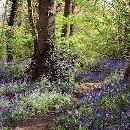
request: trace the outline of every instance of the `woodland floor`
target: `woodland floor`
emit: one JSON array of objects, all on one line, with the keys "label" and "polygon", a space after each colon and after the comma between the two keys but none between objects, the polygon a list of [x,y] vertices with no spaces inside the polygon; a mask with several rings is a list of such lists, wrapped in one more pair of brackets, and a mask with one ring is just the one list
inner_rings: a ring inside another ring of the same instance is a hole
[{"label": "woodland floor", "polygon": [[[12,128],[15,130],[49,130],[49,129],[51,125],[55,119],[57,115],[56,115],[55,111],[51,111],[47,113],[42,115],[43,114],[35,116],[29,119],[23,120],[24,121],[19,121],[18,120],[17,125],[18,127],[18,123],[20,127],[16,128]],[[99,89],[104,86],[103,85],[102,82],[98,80],[100,82],[94,82],[96,81],[89,83],[90,82],[85,82],[80,85],[80,92],[79,96],[80,96],[84,93],[86,93],[90,91],[94,91],[99,88]],[[15,76],[10,73],[6,72],[4,69],[0,71],[0,83],[2,84],[4,84],[2,83],[7,84],[11,82],[15,81],[17,80],[18,82],[20,78],[20,81],[24,80],[24,77]],[[110,68],[115,67],[110,62],[110,64],[109,66],[107,62],[106,64],[108,67],[108,68],[112,67]],[[125,68],[122,63],[122,67],[121,65],[120,70]],[[97,71],[92,71],[92,73],[100,72],[99,71],[99,70]],[[100,77],[99,75],[102,75],[102,72],[95,78]],[[8,93],[4,94],[2,95],[4,96],[8,95],[6,94]],[[78,104],[78,99],[76,99],[76,100]],[[85,73],[84,76],[85,78]],[[16,125],[15,123],[14,126]],[[79,74],[81,74],[80,72]],[[119,70],[119,67],[118,68]],[[83,74],[82,75],[83,77]]]}]

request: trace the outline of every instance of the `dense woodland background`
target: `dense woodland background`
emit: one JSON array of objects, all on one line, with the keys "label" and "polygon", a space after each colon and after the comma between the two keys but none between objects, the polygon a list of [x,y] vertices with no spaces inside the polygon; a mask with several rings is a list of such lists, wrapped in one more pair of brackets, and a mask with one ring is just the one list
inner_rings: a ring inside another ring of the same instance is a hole
[{"label": "dense woodland background", "polygon": [[[23,122],[27,122],[30,118],[33,120],[34,116],[42,114],[44,118],[47,112],[54,112],[55,116],[54,121],[47,120],[47,127],[45,124],[44,128],[39,128],[39,130],[93,130],[130,130],[130,92],[129,87],[130,65],[129,59],[130,57],[130,0],[7,0],[4,4],[1,0],[0,19],[0,115],[1,113],[0,123],[2,130],[16,129],[14,127],[25,127]],[[28,124],[26,127],[37,130]],[[50,114],[49,118],[54,116]],[[44,124],[41,120],[40,124]]]}]

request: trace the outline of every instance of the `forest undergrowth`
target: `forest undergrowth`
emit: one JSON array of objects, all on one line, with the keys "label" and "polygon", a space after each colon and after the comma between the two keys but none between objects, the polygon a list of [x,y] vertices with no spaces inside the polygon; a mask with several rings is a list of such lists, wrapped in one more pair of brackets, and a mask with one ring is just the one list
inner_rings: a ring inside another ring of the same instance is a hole
[{"label": "forest undergrowth", "polygon": [[[1,111],[1,128],[3,125],[3,130],[5,125],[6,126],[12,122],[23,119],[25,120],[30,117],[39,113],[45,113],[51,110],[56,110],[58,115],[55,121],[52,125],[52,129],[61,130],[95,130],[112,130],[110,129],[117,130],[128,130],[130,127],[130,94],[129,83],[123,82],[123,75],[124,71],[128,64],[128,60],[123,60],[115,59],[111,60],[107,59],[109,60],[105,60],[97,61],[93,62],[88,70],[80,70],[75,73],[75,81],[72,80],[68,82],[56,84],[52,84],[48,81],[44,79],[42,82],[38,82],[34,84],[28,83],[26,77],[23,78],[22,71],[24,70],[22,67],[20,72],[21,63],[24,64],[23,62],[17,63],[17,65],[13,63],[8,65],[1,63],[1,82],[0,80],[1,85],[0,89],[1,97],[0,95],[1,105],[0,104]],[[80,84],[84,83],[100,83],[101,85],[97,88],[93,90],[91,85],[89,90],[78,95],[73,95],[80,90]],[[63,88],[68,91],[61,93]],[[17,67],[19,68],[19,72],[17,71]],[[77,85],[77,91],[75,88]],[[75,96],[77,98],[74,100]]]}]

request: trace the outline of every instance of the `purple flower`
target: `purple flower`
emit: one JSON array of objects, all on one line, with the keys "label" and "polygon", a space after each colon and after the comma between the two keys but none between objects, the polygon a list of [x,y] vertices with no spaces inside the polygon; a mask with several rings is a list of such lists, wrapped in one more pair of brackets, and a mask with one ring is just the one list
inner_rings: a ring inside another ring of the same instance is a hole
[{"label": "purple flower", "polygon": [[129,118],[130,116],[130,107],[126,113]]},{"label": "purple flower", "polygon": [[130,129],[130,120],[126,125],[126,129]]},{"label": "purple flower", "polygon": [[107,85],[107,88],[108,92],[114,92],[115,88],[115,84],[113,83],[109,83],[111,84]]},{"label": "purple flower", "polygon": [[82,117],[80,121],[80,123],[88,127],[89,125],[90,127],[91,122],[90,121],[87,117]]},{"label": "purple flower", "polygon": [[127,113],[123,112],[122,111],[121,116],[123,120],[127,120],[128,116]]},{"label": "purple flower", "polygon": [[48,93],[49,91],[48,87],[47,89],[46,87],[44,90],[45,93]]}]

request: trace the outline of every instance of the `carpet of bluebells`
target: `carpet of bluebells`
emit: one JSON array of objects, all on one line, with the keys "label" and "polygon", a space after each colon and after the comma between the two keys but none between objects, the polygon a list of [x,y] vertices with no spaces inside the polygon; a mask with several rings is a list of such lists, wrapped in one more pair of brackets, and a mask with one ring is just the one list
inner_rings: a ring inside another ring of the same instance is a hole
[{"label": "carpet of bluebells", "polygon": [[[127,83],[121,79],[123,79],[123,74],[124,70],[128,64],[128,61],[124,60],[106,60],[104,61],[99,61],[92,64],[98,65],[97,64],[102,66],[102,70],[100,71],[96,71],[96,70],[88,72],[78,72],[77,76],[84,78],[90,78],[97,82],[101,82],[102,84],[101,86],[94,91],[90,91],[82,94],[78,99],[78,101],[80,105],[78,109],[77,110],[73,109],[68,110],[65,114],[66,118],[63,118],[63,116],[59,117],[59,119],[57,122],[58,126],[60,123],[61,127],[56,127],[60,129],[77,130],[77,129],[82,130],[130,130],[130,93],[129,80]],[[110,75],[111,79],[107,84],[104,84],[105,79],[108,75],[108,78]],[[101,71],[105,68],[107,70],[103,71]],[[113,78],[113,74],[115,77],[117,78]],[[107,71],[109,69],[110,73]]]},{"label": "carpet of bluebells", "polygon": [[[58,117],[53,127],[57,130],[130,130],[130,88],[129,81],[124,83],[123,78],[123,73],[128,64],[128,60],[113,59],[115,60],[106,60],[96,61],[91,64],[91,69],[86,71],[79,71],[75,73],[75,78],[80,78],[81,82],[88,81],[101,83],[101,86],[93,91],[84,92],[83,94],[78,97],[76,105],[69,105],[72,107],[67,107],[63,112],[62,110],[58,111]],[[36,83],[37,84],[26,83],[30,79],[23,72],[25,66],[19,62],[15,65],[12,63],[8,65],[2,62],[0,65],[0,116],[1,114],[0,120],[0,124],[1,128],[7,125],[12,118],[10,118],[10,115],[18,115],[16,112],[18,110],[22,107],[21,104],[23,97],[32,95],[36,95],[39,91],[45,93],[51,93],[49,89],[51,87],[50,83],[46,80],[42,84]],[[71,102],[70,94],[64,98],[60,95],[61,99],[58,100],[59,106],[55,103],[58,98],[56,94],[53,95],[51,99],[53,103],[48,103],[49,107],[54,106],[54,104],[57,108],[62,107],[63,101],[68,102],[65,105],[69,104],[68,101]],[[34,111],[40,108],[35,105],[37,109],[30,107],[32,106],[27,106],[24,101],[24,105],[26,106],[26,111],[36,112]],[[15,98],[11,98],[9,94],[6,93],[15,93]],[[41,106],[41,110],[44,108]],[[14,69],[9,69],[12,67]],[[40,101],[42,100],[44,99],[40,99]],[[46,103],[48,102],[46,99]]]}]

